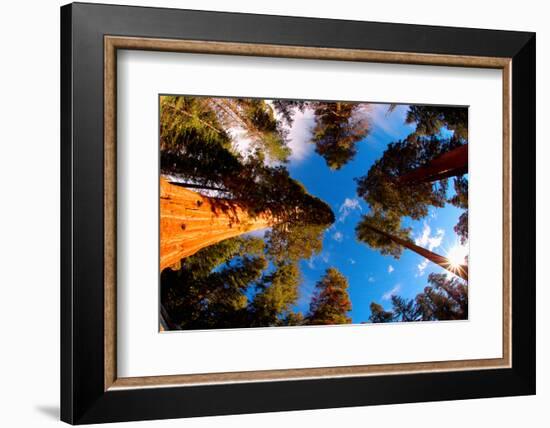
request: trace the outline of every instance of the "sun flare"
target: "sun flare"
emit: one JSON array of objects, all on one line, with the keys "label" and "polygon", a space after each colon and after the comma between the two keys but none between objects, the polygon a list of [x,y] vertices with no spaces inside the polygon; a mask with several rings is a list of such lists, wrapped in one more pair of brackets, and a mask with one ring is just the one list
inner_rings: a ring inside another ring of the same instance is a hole
[{"label": "sun flare", "polygon": [[457,244],[448,250],[446,257],[448,258],[450,264],[452,268],[457,268],[462,265],[466,264],[466,257],[468,253],[467,247],[463,246]]}]

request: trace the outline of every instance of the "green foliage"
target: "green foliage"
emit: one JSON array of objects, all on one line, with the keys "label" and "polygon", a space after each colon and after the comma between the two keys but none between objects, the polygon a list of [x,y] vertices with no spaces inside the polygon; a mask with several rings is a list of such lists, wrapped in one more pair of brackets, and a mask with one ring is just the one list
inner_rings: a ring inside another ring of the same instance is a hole
[{"label": "green foliage", "polygon": [[368,320],[373,323],[385,323],[394,321],[394,314],[390,311],[385,311],[383,307],[379,303],[372,302],[370,305],[371,314]]},{"label": "green foliage", "polygon": [[404,140],[389,144],[382,157],[375,162],[366,175],[357,179],[357,194],[365,200],[373,209],[382,210],[398,217],[408,216],[415,220],[425,217],[428,213],[429,207],[443,207],[446,201],[447,180],[443,180],[433,183],[415,183],[415,185],[405,185],[399,182],[399,178],[409,172],[423,166],[439,155],[455,147],[457,143],[454,139],[444,140],[434,137],[425,138],[412,136]]},{"label": "green foliage", "polygon": [[294,115],[297,110],[303,112],[310,104],[310,102],[303,101],[299,100],[286,100],[280,99],[278,100],[272,100],[273,107],[278,114],[286,125],[291,126],[294,120]]},{"label": "green foliage", "polygon": [[286,143],[284,128],[280,127],[276,119],[273,111],[264,100],[256,99],[238,99],[235,101],[225,98],[222,102],[229,103],[233,102],[235,105],[233,109],[241,120],[240,124],[243,125],[247,132],[247,136],[257,143],[257,148],[259,153],[265,153],[270,160],[285,162],[291,153],[290,149]]},{"label": "green foliage", "polygon": [[[283,163],[290,152],[286,144],[286,129],[276,118],[275,114],[286,114],[290,120],[296,109],[304,109],[307,104],[299,102],[275,102],[272,107],[262,100],[161,96],[160,146],[161,150],[161,172],[184,186],[218,192],[209,200],[224,207],[235,204],[244,209],[252,216],[267,215],[273,219],[273,226],[267,233],[265,246],[261,240],[249,238],[234,238],[212,245],[181,261],[175,270],[167,269],[161,273],[161,290],[164,309],[176,327],[187,329],[280,325],[300,325],[304,323],[303,315],[290,310],[297,297],[300,275],[297,262],[321,251],[324,229],[334,222],[334,214],[325,202],[309,194],[302,184],[291,178],[284,164],[268,162],[275,160]],[[237,127],[243,128],[252,142],[252,152],[244,154],[237,150],[230,131]]]},{"label": "green foliage", "polygon": [[263,243],[260,239],[246,238],[233,238],[206,248],[194,255],[183,260],[179,270],[165,269],[161,275],[161,300],[173,323],[183,329],[197,329],[243,327],[247,325],[247,298],[246,293],[251,284],[260,278],[262,272],[268,265],[263,253]]},{"label": "green foliage", "polygon": [[454,178],[454,185],[455,195],[449,199],[450,203],[457,207],[465,210],[459,217],[458,223],[454,226],[454,230],[460,238],[461,245],[465,245],[468,240],[468,180],[465,176]]},{"label": "green foliage", "polygon": [[426,287],[423,292],[416,297],[416,304],[421,308],[422,320],[463,320],[468,318],[468,287],[465,282],[456,277],[449,278],[446,274],[439,274],[431,273],[428,278],[430,286]]},{"label": "green foliage", "polygon": [[274,272],[263,276],[257,285],[258,292],[255,296],[251,304],[251,326],[273,326],[286,324],[295,319],[291,311],[291,306],[295,303],[298,296],[298,286],[301,280],[299,268],[294,264],[280,264]]},{"label": "green foliage", "polygon": [[335,268],[332,267],[327,269],[324,276],[316,283],[315,292],[310,304],[309,312],[306,318],[306,324],[313,325],[345,324],[351,323],[351,319],[347,314],[351,309],[351,302],[348,293],[348,282],[344,275]]},{"label": "green foliage", "polygon": [[[215,115],[220,124],[227,130],[231,130],[234,135],[244,134],[250,141],[252,154],[263,158],[267,157],[271,162],[285,162],[291,152],[287,144],[285,128],[280,126],[275,116],[274,110],[263,100],[258,99],[240,98],[191,97],[175,97],[179,98],[198,99],[208,107]],[[235,149],[238,145],[239,141],[233,141]]]},{"label": "green foliage", "polygon": [[310,225],[291,225],[287,227],[282,226],[274,227],[265,234],[268,256],[273,260],[279,263],[284,261],[295,262],[304,259],[310,259],[313,255],[321,252],[325,226],[312,224]]},{"label": "green foliage", "polygon": [[417,320],[421,313],[418,307],[413,300],[408,300],[396,295],[392,295],[391,299],[393,310],[394,317],[396,317],[402,321],[413,321]]},{"label": "green foliage", "polygon": [[[357,185],[357,193],[371,208],[371,213],[363,218],[356,228],[357,238],[373,248],[380,249],[381,253],[399,257],[403,248],[379,230],[407,241],[410,230],[401,228],[401,221],[405,216],[417,221],[428,215],[430,207],[441,208],[448,202],[460,208],[468,210],[468,181],[465,175],[454,177],[455,197],[447,198],[447,179],[432,181],[425,170],[434,159],[462,145],[467,143],[468,113],[467,108],[425,106],[410,106],[406,119],[406,123],[416,123],[416,131],[405,139],[389,144],[381,158],[374,163],[365,176],[356,179]],[[468,216],[467,211],[460,216],[454,229],[464,245],[468,238]],[[441,136],[443,127],[454,132],[450,139]],[[416,171],[415,180],[407,181],[405,177],[411,177]],[[378,231],[368,227],[369,225],[377,227]]]},{"label": "green foliage", "polygon": [[427,106],[411,105],[407,113],[406,123],[416,123],[416,134],[420,136],[433,136],[438,134],[443,127],[455,132],[454,133],[457,137],[463,140],[468,140],[468,108],[463,107]]},{"label": "green foliage", "polygon": [[[161,102],[161,172],[190,182],[196,187],[221,189],[222,195],[246,209],[253,216],[268,213],[280,223],[330,225],[334,220],[334,214],[327,204],[308,193],[301,183],[291,178],[285,166],[272,166],[266,165],[262,156],[252,156],[246,159],[231,149],[231,142],[225,133],[214,132],[211,127],[221,127],[213,110],[208,110],[209,106],[205,99],[194,97],[162,97]],[[267,106],[252,100],[245,101],[241,100],[242,108],[251,115],[251,121],[264,131],[275,125],[258,112],[258,105]],[[182,109],[187,109],[188,114],[181,114]],[[195,117],[190,114],[199,114],[200,121]],[[205,125],[207,118],[209,127]]]},{"label": "green foliage", "polygon": [[357,238],[368,245],[372,248],[380,250],[381,254],[386,255],[390,255],[396,258],[400,257],[403,251],[403,247],[381,231],[398,238],[406,240],[410,240],[410,228],[401,228],[401,219],[397,216],[391,213],[385,213],[381,211],[372,211],[368,214],[363,216],[356,226],[355,230]]},{"label": "green foliage", "polygon": [[408,299],[398,296],[391,296],[392,307],[392,311],[384,311],[383,307],[375,302],[371,303],[371,315],[369,319],[371,322],[418,321],[449,320],[464,320],[468,318],[468,287],[465,282],[456,277],[449,277],[445,274],[439,274],[431,273],[428,278],[429,285],[413,299]]},{"label": "green foliage", "polygon": [[366,113],[362,110],[361,104],[345,102],[316,102],[311,104],[314,108],[315,124],[312,141],[316,147],[316,152],[324,158],[330,169],[338,170],[348,162],[355,156],[357,151],[356,144],[367,136],[369,129],[369,124]]}]

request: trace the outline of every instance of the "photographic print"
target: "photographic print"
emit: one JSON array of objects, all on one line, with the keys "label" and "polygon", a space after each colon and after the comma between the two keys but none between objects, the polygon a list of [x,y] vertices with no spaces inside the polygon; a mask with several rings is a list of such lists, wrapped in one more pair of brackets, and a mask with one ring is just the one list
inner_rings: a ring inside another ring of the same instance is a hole
[{"label": "photographic print", "polygon": [[436,321],[468,320],[468,107],[459,106],[409,105],[375,102],[272,99],[181,95],[161,95],[159,99],[160,195],[160,327],[162,331]]}]

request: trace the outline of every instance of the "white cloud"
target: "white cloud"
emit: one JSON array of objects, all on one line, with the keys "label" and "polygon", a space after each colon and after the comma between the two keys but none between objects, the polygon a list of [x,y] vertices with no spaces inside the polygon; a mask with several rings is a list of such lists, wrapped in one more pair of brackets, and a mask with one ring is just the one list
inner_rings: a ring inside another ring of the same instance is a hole
[{"label": "white cloud", "polygon": [[369,112],[370,119],[374,132],[379,131],[393,138],[403,138],[402,131],[403,127],[406,127],[405,135],[408,135],[414,128],[414,124],[406,124],[405,121],[408,106],[404,105],[398,105],[392,112],[388,112],[389,104],[373,104]]},{"label": "white cloud", "polygon": [[358,199],[354,198],[345,198],[344,202],[343,203],[340,207],[339,209],[340,215],[337,221],[344,222],[346,218],[349,214],[355,210],[363,211],[362,210],[362,208]]},{"label": "white cloud", "polygon": [[415,239],[415,244],[422,247],[426,248],[431,251],[439,247],[441,244],[445,233],[443,229],[437,228],[435,235],[431,235],[431,229],[428,223],[424,222],[422,233]]},{"label": "white cloud", "polygon": [[425,270],[429,263],[429,261],[428,259],[424,259],[421,263],[417,265],[418,271],[419,272],[415,275],[418,277],[423,275]]},{"label": "white cloud", "polygon": [[387,291],[382,295],[382,300],[390,300],[392,296],[397,294],[400,290],[401,289],[401,285],[400,284],[396,284],[394,287]]},{"label": "white cloud", "polygon": [[313,270],[315,270],[317,266],[316,262],[320,260],[322,262],[326,264],[328,264],[330,257],[330,252],[326,251],[327,252],[324,251],[317,255],[313,255],[307,262],[308,267]]},{"label": "white cloud", "polygon": [[354,265],[355,263],[356,265],[356,261],[354,259],[350,258],[349,260],[350,264]]},{"label": "white cloud", "polygon": [[375,278],[371,276],[368,277],[368,282],[372,283],[375,282]]},{"label": "white cloud", "polygon": [[332,235],[332,239],[338,242],[342,242],[344,238],[343,234],[341,232],[337,231]]},{"label": "white cloud", "polygon": [[312,153],[314,149],[314,145],[310,143],[312,135],[312,131],[314,124],[314,115],[313,110],[307,109],[303,112],[297,110],[295,111],[293,123],[288,134],[288,145],[292,152],[289,160],[298,162],[304,159]]},{"label": "white cloud", "polygon": [[390,275],[394,270],[395,270],[393,266],[391,265],[392,264],[388,265],[388,270],[387,270]]}]

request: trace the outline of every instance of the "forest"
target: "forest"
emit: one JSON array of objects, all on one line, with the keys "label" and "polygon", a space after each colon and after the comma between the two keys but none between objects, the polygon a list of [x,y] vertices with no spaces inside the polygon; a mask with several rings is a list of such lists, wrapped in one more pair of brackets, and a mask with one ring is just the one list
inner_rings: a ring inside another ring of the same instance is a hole
[{"label": "forest", "polygon": [[[338,102],[164,95],[159,97],[160,172],[160,330],[177,330],[454,320],[468,319],[468,108],[458,107]],[[399,273],[401,281],[385,294],[378,284],[387,284]],[[445,222],[435,237],[430,234],[436,221]],[[444,252],[441,243],[444,236],[452,242]]]}]

